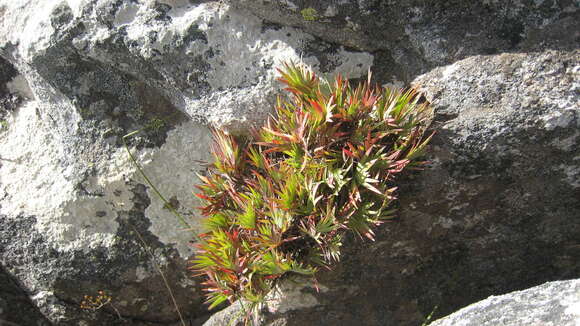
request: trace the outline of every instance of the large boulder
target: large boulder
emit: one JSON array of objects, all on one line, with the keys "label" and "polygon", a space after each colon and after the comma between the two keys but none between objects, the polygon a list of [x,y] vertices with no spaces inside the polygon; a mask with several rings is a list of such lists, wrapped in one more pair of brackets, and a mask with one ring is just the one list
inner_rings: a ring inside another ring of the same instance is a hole
[{"label": "large boulder", "polygon": [[[196,173],[203,173],[202,161],[207,161],[211,126],[220,126],[239,133],[267,116],[278,90],[275,67],[288,60],[307,63],[323,73],[341,73],[356,77],[364,75],[373,62],[373,55],[329,44],[296,28],[268,25],[250,13],[231,10],[227,4],[217,1],[128,1],[98,0],[78,1],[30,0],[22,1],[0,0],[0,120],[0,262],[5,272],[51,322],[60,325],[164,324],[179,321],[173,298],[187,320],[207,319],[198,280],[192,278],[187,268],[193,251],[189,244],[199,228],[193,191],[197,182]],[[185,219],[186,225],[178,220],[140,173],[124,147],[123,135],[142,130],[127,140],[129,148],[154,186]],[[99,290],[112,299],[108,304],[81,305],[86,296],[98,297]],[[304,52],[306,48],[334,50]],[[166,287],[165,278],[171,287],[172,295]]]},{"label": "large boulder", "polygon": [[[319,292],[305,286],[291,287],[282,311],[267,303],[262,320],[270,325],[418,325],[435,310],[434,317],[446,315],[464,306],[490,296],[527,288],[547,281],[580,277],[580,269],[580,139],[580,51],[552,51],[538,53],[504,54],[488,56],[474,56],[451,65],[438,68],[415,79],[414,83],[432,104],[435,112],[431,128],[435,133],[428,155],[430,165],[424,170],[399,180],[400,209],[398,221],[380,226],[374,243],[351,239],[344,244],[344,260],[331,271],[320,273],[318,281],[322,288]],[[301,291],[307,300],[295,302],[295,291]]]},{"label": "large boulder", "polygon": [[576,326],[580,320],[580,280],[551,282],[528,289],[499,296],[493,296],[462,309],[429,325],[434,326],[468,326],[472,325],[489,326],[501,325],[520,326],[534,325],[539,326]]},{"label": "large boulder", "polygon": [[553,49],[570,50],[576,48],[580,37],[580,14],[578,2],[573,0],[541,0],[537,1],[515,0],[447,0],[443,1],[397,0],[384,1],[376,0],[319,0],[315,1],[301,0],[229,0],[233,5],[242,10],[248,10],[274,24],[298,26],[309,33],[329,42],[372,53],[375,57],[374,73],[378,81],[402,86],[410,82],[418,75],[424,73],[437,66],[449,64],[473,55],[486,55],[517,51],[525,52],[548,48]]},{"label": "large boulder", "polygon": [[[320,274],[321,293],[306,285],[298,287],[282,285],[263,319],[291,325],[316,324],[415,325],[438,306],[437,315],[444,315],[487,296],[522,289],[551,280],[578,277],[579,203],[578,116],[578,5],[576,1],[474,1],[260,0],[209,1],[205,0],[0,0],[0,286],[1,319],[27,325],[40,313],[57,325],[170,324],[179,320],[171,295],[188,321],[196,325],[208,318],[197,279],[192,279],[186,268],[193,249],[188,245],[199,226],[192,191],[207,159],[212,125],[240,133],[267,116],[278,88],[275,68],[284,60],[304,62],[324,74],[344,73],[347,77],[362,77],[372,65],[375,79],[381,83],[401,85],[415,80],[436,108],[430,169],[401,180],[400,221],[381,228],[375,244],[346,239],[344,260],[333,272]],[[123,135],[142,130],[128,139],[128,147],[151,181],[190,226],[183,226],[140,173],[124,149]],[[111,296],[111,303],[97,309],[80,309],[84,295],[97,296],[99,289]],[[167,292],[165,277],[174,294]]]}]

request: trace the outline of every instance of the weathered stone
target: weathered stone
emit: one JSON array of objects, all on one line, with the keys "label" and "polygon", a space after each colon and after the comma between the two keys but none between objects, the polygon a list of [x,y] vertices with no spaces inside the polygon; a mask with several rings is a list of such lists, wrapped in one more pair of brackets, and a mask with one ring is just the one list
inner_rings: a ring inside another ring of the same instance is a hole
[{"label": "weathered stone", "polygon": [[[221,126],[237,133],[266,118],[278,89],[275,67],[287,60],[307,63],[324,72],[341,72],[354,77],[362,76],[373,62],[373,56],[326,43],[296,28],[267,25],[250,13],[241,13],[218,1],[124,1],[104,0],[70,1],[37,0],[15,1],[1,0],[0,5],[0,72],[0,95],[18,96],[19,100],[10,112],[4,113],[0,144],[0,262],[50,321],[60,325],[99,325],[121,323],[166,324],[179,320],[157,265],[167,279],[186,319],[203,319],[206,312],[197,280],[190,278],[187,260],[193,252],[189,244],[198,228],[196,202],[192,194],[197,181],[196,173],[204,171],[200,161],[207,161],[211,126]],[[143,178],[125,151],[122,136],[140,130],[137,134],[127,139],[129,147],[151,182],[189,222],[189,226],[182,225]],[[85,295],[95,296],[100,289],[112,297],[112,302],[94,311],[78,308]],[[334,52],[305,53],[305,48],[330,49]]]},{"label": "weathered stone", "polygon": [[429,325],[434,326],[466,326],[471,325],[492,326],[499,325],[522,326],[532,325],[543,326],[576,326],[580,320],[580,280],[571,280],[546,283],[523,291],[519,291],[499,296],[493,296],[462,309]]},{"label": "weathered stone", "polygon": [[[250,324],[258,325],[265,324],[273,326],[280,325],[285,325],[286,319],[282,318],[266,321],[263,315],[282,315],[296,310],[315,307],[320,305],[313,293],[315,290],[310,279],[299,277],[295,277],[280,284],[277,284],[274,290],[266,296],[264,303],[253,307],[251,303],[237,301],[226,308],[212,315],[204,324],[204,326],[216,326],[220,325],[243,326]],[[326,292],[328,289],[319,286],[318,291]]]},{"label": "weathered stone", "polygon": [[[296,26],[324,40],[374,54],[377,64],[373,69],[378,81],[403,86],[411,81],[418,75],[438,66],[448,64],[475,55],[509,52],[525,52],[552,49],[570,50],[576,48],[580,35],[580,5],[575,0],[543,0],[537,1],[515,0],[482,0],[472,1],[454,0],[448,1],[394,0],[385,1],[373,0],[321,0],[317,1],[295,0],[230,0],[236,7],[248,10],[270,22],[286,26]],[[305,19],[303,9],[314,9],[316,19]]]},{"label": "weathered stone", "polygon": [[28,296],[4,270],[0,267],[0,325],[4,326],[33,325],[43,326],[50,325],[48,321],[44,317],[34,306],[31,302]]},{"label": "weathered stone", "polygon": [[[264,117],[275,89],[274,68],[285,60],[300,60],[329,72],[341,71],[354,77],[364,73],[373,60],[371,55],[360,52],[350,52],[339,47],[313,56],[305,50],[312,47],[332,47],[295,28],[264,25],[260,19],[250,14],[232,10],[224,3],[211,1],[198,4],[183,0],[173,1],[147,1],[123,2],[108,0],[94,0],[81,2],[53,1],[7,1],[4,7],[4,24],[11,27],[0,34],[0,42],[19,46],[6,54],[14,57],[21,65],[29,65],[78,106],[94,114],[116,110],[126,112],[139,104],[134,83],[144,82],[169,99],[172,104],[198,121],[223,126],[244,124]],[[101,84],[99,88],[90,87],[99,80]],[[23,31],[14,26],[27,26]],[[33,19],[35,24],[24,24]]]},{"label": "weathered stone", "polygon": [[414,83],[434,106],[435,114],[431,129],[436,132],[429,150],[430,166],[423,171],[400,179],[400,201],[399,220],[379,227],[375,243],[349,239],[344,246],[343,260],[333,271],[320,273],[317,280],[328,290],[308,293],[314,300],[310,307],[297,306],[284,312],[264,311],[264,325],[418,325],[437,307],[434,317],[448,314],[464,306],[492,295],[523,289],[548,281],[580,277],[580,201],[580,155],[580,92],[580,50],[472,57],[432,71],[417,78]]},{"label": "weathered stone", "polygon": [[[401,182],[401,221],[383,228],[375,244],[347,240],[343,262],[332,273],[320,274],[327,291],[318,294],[309,288],[287,289],[289,302],[280,297],[282,310],[271,309],[264,318],[278,324],[415,325],[437,305],[439,316],[490,295],[520,289],[551,280],[578,276],[579,167],[578,162],[578,1],[434,1],[343,1],[41,0],[0,0],[0,173],[0,262],[4,271],[50,321],[58,325],[171,324],[179,320],[156,265],[161,268],[186,319],[199,324],[207,317],[198,284],[186,270],[192,232],[186,231],[142,177],[123,148],[123,135],[144,129],[127,142],[149,178],[196,230],[196,203],[191,194],[204,167],[197,160],[207,160],[211,126],[220,126],[238,133],[267,116],[278,88],[275,67],[287,59],[307,63],[325,75],[340,72],[351,78],[361,77],[372,64],[376,81],[401,86],[438,66],[469,58],[417,78],[436,108],[431,169]],[[112,304],[93,312],[78,308],[84,295],[95,295],[99,289],[112,296]],[[306,20],[300,10],[314,7],[315,20]],[[297,293],[305,293],[307,306],[294,305]],[[471,57],[506,52],[511,54]]]},{"label": "weathered stone", "polygon": [[17,71],[12,64],[0,57],[0,132],[6,131],[8,128],[8,123],[6,119],[10,112],[14,111],[21,102],[23,98],[18,94],[14,88],[14,81],[20,81]]}]

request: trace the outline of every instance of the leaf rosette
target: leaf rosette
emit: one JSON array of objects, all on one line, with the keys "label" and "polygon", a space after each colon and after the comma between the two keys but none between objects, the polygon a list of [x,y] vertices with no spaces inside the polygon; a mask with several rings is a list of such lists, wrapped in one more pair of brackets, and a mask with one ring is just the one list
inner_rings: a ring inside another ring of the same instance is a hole
[{"label": "leaf rosette", "polygon": [[291,63],[279,71],[288,97],[279,97],[273,115],[262,128],[245,137],[235,137],[218,130],[214,131],[215,144],[212,150],[214,158],[206,176],[199,176],[202,182],[197,195],[203,202],[201,209],[205,227],[192,268],[206,276],[205,287],[211,309],[223,302],[240,299],[259,304],[278,280],[292,274],[312,276],[321,268],[328,268],[339,259],[343,236],[348,230],[374,241],[374,227],[395,217],[393,203],[396,199],[395,176],[406,169],[420,168],[425,162],[418,161],[431,137],[423,136],[433,112],[414,90],[403,91],[371,86],[370,80],[355,87],[339,75],[332,83],[320,79],[307,68]]}]

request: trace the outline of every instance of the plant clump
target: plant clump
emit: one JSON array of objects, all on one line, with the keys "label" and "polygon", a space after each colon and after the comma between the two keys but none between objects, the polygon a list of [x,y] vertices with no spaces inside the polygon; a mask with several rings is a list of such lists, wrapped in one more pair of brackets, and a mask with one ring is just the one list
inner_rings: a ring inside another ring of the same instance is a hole
[{"label": "plant clump", "polygon": [[423,136],[432,112],[427,103],[420,103],[418,94],[414,90],[404,91],[370,86],[370,80],[355,87],[339,75],[332,83],[321,80],[306,67],[286,63],[279,79],[285,86],[290,96],[278,98],[274,115],[261,129],[255,130],[247,137],[235,137],[218,130],[214,131],[215,143],[212,151],[215,160],[208,168],[208,175],[199,177],[203,182],[197,195],[203,202],[202,211],[206,231],[202,234],[192,268],[208,278],[204,283],[210,309],[228,300],[232,302],[238,299],[253,303],[261,303],[276,281],[293,274],[312,276],[320,269],[327,268],[340,259],[340,250],[345,232],[350,230],[362,237],[374,240],[373,227],[394,218],[393,202],[396,198],[395,175],[406,169],[419,167],[425,163],[418,160],[431,137]]},{"label": "plant clump", "polygon": [[316,21],[318,18],[318,13],[316,10],[316,9],[310,7],[302,10],[300,12],[302,16],[305,21]]}]

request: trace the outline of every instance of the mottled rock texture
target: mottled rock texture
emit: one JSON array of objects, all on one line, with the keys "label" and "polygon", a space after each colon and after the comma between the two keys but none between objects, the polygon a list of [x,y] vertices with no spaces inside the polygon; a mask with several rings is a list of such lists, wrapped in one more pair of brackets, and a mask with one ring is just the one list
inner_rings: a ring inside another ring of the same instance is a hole
[{"label": "mottled rock texture", "polygon": [[[0,262],[4,269],[51,322],[60,325],[166,324],[178,321],[178,316],[156,265],[160,266],[186,319],[197,320],[207,314],[198,284],[187,269],[192,250],[189,244],[198,228],[193,191],[197,180],[196,173],[204,170],[198,160],[207,161],[211,126],[221,126],[235,132],[244,132],[252,123],[263,120],[268,114],[278,88],[275,67],[285,60],[302,61],[325,73],[341,73],[354,77],[362,76],[373,63],[373,55],[327,43],[294,27],[271,26],[252,14],[231,9],[228,4],[216,1],[125,1],[103,0],[74,1],[34,0],[21,1],[1,0],[0,6]],[[123,135],[144,129],[128,140],[130,148],[152,182],[189,222],[190,228],[180,224],[137,171],[123,147]],[[94,311],[79,309],[84,295],[95,296],[100,289],[112,297],[112,303]],[[333,48],[332,52],[304,52],[309,48]]]},{"label": "mottled rock texture", "polygon": [[433,105],[435,114],[431,129],[436,132],[430,147],[430,165],[426,170],[400,179],[400,201],[399,220],[380,227],[374,244],[351,238],[344,246],[344,260],[332,271],[319,274],[318,282],[327,290],[319,292],[306,288],[303,293],[316,299],[308,307],[300,306],[280,312],[265,310],[264,325],[417,325],[437,307],[434,317],[444,316],[459,308],[492,295],[523,289],[552,280],[576,278],[580,275],[580,160],[580,50],[469,57],[450,66],[441,67],[419,77],[413,82]]},{"label": "mottled rock texture", "polygon": [[[269,21],[285,26],[289,25],[296,26],[324,40],[374,54],[375,60],[373,70],[379,82],[403,85],[410,82],[418,75],[438,66],[448,64],[473,55],[492,54],[507,52],[526,52],[549,48],[570,50],[576,48],[580,37],[580,3],[576,0],[477,0],[473,1],[453,0],[430,1],[418,0],[230,0],[238,8],[248,10]],[[305,15],[304,9],[309,9],[315,14]]]},{"label": "mottled rock texture", "polygon": [[29,297],[7,273],[0,267],[0,325],[4,326],[25,325],[29,325],[46,326],[50,324],[32,303]]},{"label": "mottled rock texture", "polygon": [[522,326],[532,325],[541,326],[576,326],[580,320],[580,280],[551,282],[522,291],[515,292],[499,296],[493,296],[464,308],[453,314],[429,324],[433,326],[466,326],[471,325],[492,326],[499,325]]},{"label": "mottled rock texture", "polygon": [[[318,293],[310,287],[281,289],[289,293],[286,303],[281,296],[263,320],[288,325],[416,325],[438,305],[438,317],[491,295],[526,288],[546,281],[579,277],[579,169],[578,146],[579,2],[574,0],[453,1],[257,0],[204,1],[197,0],[0,0],[0,265],[0,285],[10,282],[10,291],[0,292],[1,318],[28,325],[20,311],[38,311],[55,325],[159,325],[177,322],[177,315],[156,265],[165,273],[185,318],[198,325],[207,317],[197,280],[186,270],[192,236],[170,213],[127,156],[121,137],[143,128],[128,144],[150,179],[197,230],[196,202],[191,194],[202,166],[197,160],[208,160],[210,126],[220,126],[239,133],[266,117],[278,90],[275,68],[284,60],[301,61],[328,75],[340,72],[351,78],[363,77],[370,65],[379,83],[401,85],[413,81],[422,87],[436,111],[430,169],[400,181],[401,219],[380,229],[376,244],[348,239],[343,262],[332,272],[319,275],[324,291]],[[93,312],[78,308],[84,295],[93,295],[104,289],[114,303]],[[300,13],[305,8],[315,8],[314,20]]]}]

